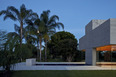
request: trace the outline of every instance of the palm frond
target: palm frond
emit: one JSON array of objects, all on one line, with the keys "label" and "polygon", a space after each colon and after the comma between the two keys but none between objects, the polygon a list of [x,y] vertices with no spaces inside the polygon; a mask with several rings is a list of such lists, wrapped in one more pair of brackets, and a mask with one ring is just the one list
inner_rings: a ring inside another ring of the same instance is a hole
[{"label": "palm frond", "polygon": [[50,10],[46,10],[48,11],[43,11],[43,12],[40,17],[40,20],[45,21],[43,22],[48,23],[49,19],[49,16]]},{"label": "palm frond", "polygon": [[10,51],[12,51],[16,44],[19,43],[20,36],[15,32],[9,32],[7,35],[7,40],[5,44]]},{"label": "palm frond", "polygon": [[20,8],[20,13],[21,19],[23,22],[23,20],[26,16],[26,9],[24,4],[22,4]]},{"label": "palm frond", "polygon": [[20,27],[16,24],[14,24],[14,28],[16,32],[20,33]]},{"label": "palm frond", "polygon": [[34,25],[34,24],[31,20],[27,19],[26,18],[25,23],[29,25]]},{"label": "palm frond", "polygon": [[[24,14],[20,16],[22,16],[23,20],[30,19],[31,19],[32,16],[31,15],[33,12],[31,9],[29,10],[22,11],[22,14]],[[24,16],[23,17],[23,15],[24,15]]]},{"label": "palm frond", "polygon": [[50,12],[50,10],[47,10],[46,13],[49,14]]},{"label": "palm frond", "polygon": [[6,11],[4,10],[2,11],[0,11],[0,16],[6,14]]},{"label": "palm frond", "polygon": [[45,24],[42,20],[39,25],[38,29],[40,32],[40,33],[45,31],[45,25],[44,27]]},{"label": "palm frond", "polygon": [[48,24],[50,24],[57,21],[56,20],[60,21],[59,20],[59,17],[56,15],[52,15],[54,16],[51,16],[48,22]]},{"label": "palm frond", "polygon": [[13,20],[16,21],[16,17],[12,14],[10,13],[6,13],[5,17],[4,15],[4,19],[5,21],[8,17],[9,18]]},{"label": "palm frond", "polygon": [[54,24],[49,25],[53,27],[57,27],[59,30],[61,26],[63,30],[64,29],[64,25],[62,23],[58,22]]},{"label": "palm frond", "polygon": [[61,26],[64,31],[64,27],[63,23],[59,22],[57,22],[57,25]]},{"label": "palm frond", "polygon": [[19,36],[16,32],[9,32],[7,35],[8,38],[10,38],[14,37]]},{"label": "palm frond", "polygon": [[50,36],[56,33],[56,31],[52,30],[48,32],[48,36],[49,34]]},{"label": "palm frond", "polygon": [[23,3],[20,7],[20,12],[22,13],[26,11],[25,5]]},{"label": "palm frond", "polygon": [[18,10],[19,9],[17,9],[13,6],[11,6],[6,9],[10,12],[13,12],[11,13],[15,15],[13,16],[17,16],[17,19],[20,19],[20,14]]},{"label": "palm frond", "polygon": [[27,18],[25,19],[29,19],[33,21],[39,18],[38,14],[37,13],[29,12],[31,13],[27,13]]},{"label": "palm frond", "polygon": [[34,22],[35,26],[39,25],[40,21],[39,17],[38,20],[37,18]]},{"label": "palm frond", "polygon": [[15,32],[9,32],[7,35],[7,40],[6,44],[9,44],[11,41],[13,45],[14,44],[18,42],[19,42],[20,36],[21,35],[19,35]]},{"label": "palm frond", "polygon": [[56,31],[56,28],[52,26],[48,26],[47,29],[48,27],[48,31],[52,30]]}]

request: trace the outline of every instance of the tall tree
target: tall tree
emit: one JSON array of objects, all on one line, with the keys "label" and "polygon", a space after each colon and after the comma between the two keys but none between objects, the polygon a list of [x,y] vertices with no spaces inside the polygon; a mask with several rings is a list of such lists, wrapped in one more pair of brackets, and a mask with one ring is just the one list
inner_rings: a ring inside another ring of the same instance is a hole
[{"label": "tall tree", "polygon": [[64,26],[61,22],[57,22],[59,21],[59,17],[56,15],[54,15],[50,16],[50,10],[46,10],[48,11],[43,11],[42,15],[41,13],[40,21],[44,22],[43,27],[44,25],[43,39],[44,37],[45,47],[45,62],[47,58],[47,43],[50,38],[50,36],[56,32],[56,28],[60,29],[61,26],[64,30]]},{"label": "tall tree", "polygon": [[64,59],[66,61],[72,61],[73,57],[74,57],[77,50],[77,41],[74,35],[69,32],[61,31],[62,32],[58,32],[54,34],[51,38],[51,39],[48,44],[48,48],[50,49],[50,53],[53,57],[54,58],[61,57],[62,55],[62,59]]},{"label": "tall tree", "polygon": [[29,24],[27,25],[31,25],[26,27],[28,28],[27,29],[28,33],[32,35],[32,38],[34,35],[34,37],[37,42],[36,41],[37,47],[40,47],[37,49],[40,49],[39,54],[40,60],[41,62],[41,54],[42,42],[44,39],[45,45],[45,61],[47,58],[47,53],[46,55],[47,47],[47,43],[50,38],[50,36],[56,32],[56,28],[60,29],[60,25],[64,30],[64,25],[61,23],[56,21],[60,20],[59,19],[59,17],[55,15],[54,15],[50,17],[49,14],[50,16],[50,12],[48,9],[47,11],[43,11],[43,13],[39,16],[41,17],[37,16],[39,17],[33,22],[32,21],[26,22]]},{"label": "tall tree", "polygon": [[25,35],[26,43],[34,45],[37,45],[37,61],[39,58],[39,33],[37,32],[38,30],[39,20],[40,22],[39,15],[38,18],[34,21],[29,20],[27,23],[29,25],[25,27]]},{"label": "tall tree", "polygon": [[4,73],[3,74],[4,77],[9,77],[10,73],[10,69],[13,65],[14,67],[14,65],[17,61],[17,57],[14,51],[13,50],[14,46],[16,42],[15,43],[16,39],[14,39],[18,37],[10,37],[12,36],[11,33],[6,34],[6,32],[4,31],[0,31],[0,44],[1,42],[0,49],[1,47],[0,52],[0,66],[3,66]]},{"label": "tall tree", "polygon": [[[8,8],[6,10],[2,10],[0,13],[0,17],[2,15],[4,15],[4,20],[6,20],[8,18],[13,19],[11,20],[18,21],[20,24],[20,48],[22,46],[23,32],[23,27],[26,22],[26,21],[35,19],[37,15],[36,14],[35,12],[34,14],[32,10],[27,10],[24,4],[23,3],[20,7],[20,10],[17,9],[13,6],[6,7]],[[16,23],[15,26],[17,26]]]}]

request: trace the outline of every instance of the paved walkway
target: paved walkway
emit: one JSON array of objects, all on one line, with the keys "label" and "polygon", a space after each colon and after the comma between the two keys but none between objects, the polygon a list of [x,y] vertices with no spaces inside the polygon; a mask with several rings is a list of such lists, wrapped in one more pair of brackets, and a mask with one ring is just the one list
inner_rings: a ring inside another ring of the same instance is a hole
[{"label": "paved walkway", "polygon": [[[20,62],[22,63],[17,63],[14,68],[14,69],[11,70],[116,70],[116,68],[109,67],[105,67],[91,66],[60,66],[56,65],[58,66],[54,65],[56,66],[51,66],[39,65],[35,66],[37,65],[31,66],[26,66],[26,63],[24,62]],[[0,71],[2,68],[3,67],[0,67]],[[37,63],[39,63],[38,61]],[[41,61],[41,63],[42,63],[42,62]],[[58,64],[59,64],[59,63],[58,62]]]}]

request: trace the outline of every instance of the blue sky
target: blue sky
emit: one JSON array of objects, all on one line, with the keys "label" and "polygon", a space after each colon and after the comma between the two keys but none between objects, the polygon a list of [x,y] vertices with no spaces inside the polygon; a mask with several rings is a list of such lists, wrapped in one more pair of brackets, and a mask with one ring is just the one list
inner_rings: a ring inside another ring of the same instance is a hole
[{"label": "blue sky", "polygon": [[[74,34],[77,39],[81,38],[85,33],[85,25],[93,19],[103,19],[116,18],[116,0],[0,0],[0,11],[3,10],[4,10],[9,6],[14,6],[19,9],[22,4],[26,4],[25,5],[27,9],[32,9],[35,13],[36,11],[39,15],[43,12],[41,11],[47,10],[51,10],[51,11],[50,15],[54,15],[54,14],[59,16],[60,20],[60,22],[62,22],[63,23],[65,27],[65,31],[72,32],[70,33]],[[5,30],[9,32],[14,31],[14,24],[18,22],[15,22],[9,19],[5,21],[3,21],[3,16],[1,16],[0,19],[0,28],[1,30]]]}]

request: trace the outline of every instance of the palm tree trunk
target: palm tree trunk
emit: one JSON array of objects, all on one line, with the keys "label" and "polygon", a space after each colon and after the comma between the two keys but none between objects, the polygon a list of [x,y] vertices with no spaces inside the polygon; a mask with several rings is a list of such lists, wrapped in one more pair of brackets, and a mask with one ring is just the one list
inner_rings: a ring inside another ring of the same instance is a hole
[{"label": "palm tree trunk", "polygon": [[[21,20],[20,27],[20,43],[21,53],[22,51],[22,39],[23,27],[23,22]],[[22,57],[21,60],[22,62]]]},{"label": "palm tree trunk", "polygon": [[39,42],[40,44],[40,63],[41,61],[41,46],[42,48],[41,41],[42,43],[41,37]]},{"label": "palm tree trunk", "polygon": [[45,61],[47,61],[47,40],[45,38]]},{"label": "palm tree trunk", "polygon": [[39,42],[37,42],[37,60],[39,60]]},{"label": "palm tree trunk", "polygon": [[20,47],[22,47],[22,39],[23,27],[23,22],[21,22],[20,25]]}]

